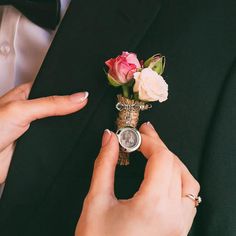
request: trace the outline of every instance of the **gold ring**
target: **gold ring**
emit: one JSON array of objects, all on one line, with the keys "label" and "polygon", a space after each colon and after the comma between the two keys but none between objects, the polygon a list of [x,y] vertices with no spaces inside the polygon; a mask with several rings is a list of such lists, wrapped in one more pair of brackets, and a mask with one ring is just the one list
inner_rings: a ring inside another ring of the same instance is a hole
[{"label": "gold ring", "polygon": [[200,206],[198,205],[202,202],[202,198],[199,196],[196,197],[192,194],[187,194],[186,197],[187,197],[193,201],[194,201],[195,205],[195,207]]}]

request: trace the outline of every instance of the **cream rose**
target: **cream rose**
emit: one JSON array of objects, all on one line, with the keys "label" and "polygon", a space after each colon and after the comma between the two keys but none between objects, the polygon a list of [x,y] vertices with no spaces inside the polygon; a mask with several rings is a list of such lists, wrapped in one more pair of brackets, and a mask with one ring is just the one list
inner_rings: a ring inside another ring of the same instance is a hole
[{"label": "cream rose", "polygon": [[146,68],[139,72],[134,73],[135,84],[133,90],[133,91],[139,95],[139,99],[143,101],[147,101],[151,102],[156,101],[163,102],[167,100],[168,96],[168,85],[165,81],[162,76],[157,73],[150,68]]}]

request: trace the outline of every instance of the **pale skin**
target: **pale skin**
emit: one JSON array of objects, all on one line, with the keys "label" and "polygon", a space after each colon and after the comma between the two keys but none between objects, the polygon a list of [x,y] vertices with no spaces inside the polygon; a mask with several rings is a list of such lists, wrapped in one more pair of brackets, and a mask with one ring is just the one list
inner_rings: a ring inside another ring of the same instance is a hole
[{"label": "pale skin", "polygon": [[31,122],[40,119],[51,116],[60,116],[65,115],[76,112],[83,108],[87,103],[87,98],[88,94],[85,92],[77,93],[72,95],[64,96],[52,96],[48,97],[29,100],[28,99],[32,84],[28,83],[15,88],[0,98],[0,167],[0,184],[5,182],[14,149],[15,141],[27,131],[29,127]]},{"label": "pale skin", "polygon": [[[154,236],[185,236],[189,231],[196,213],[196,209],[193,201],[184,196],[190,193],[197,196],[200,188],[198,183],[189,172],[182,162],[172,153],[168,149],[162,141],[150,123],[146,123],[141,126],[140,130],[142,137],[142,144],[140,150],[147,159],[147,164],[145,172],[145,176],[138,192],[131,199],[123,200],[119,200],[115,197],[114,190],[114,175],[118,157],[119,146],[115,134],[109,131],[104,132],[102,147],[95,163],[93,175],[90,190],[85,200],[83,210],[76,229],[75,236],[116,236],[120,235],[125,236],[139,236],[143,235]],[[76,112],[83,108],[88,102],[87,98],[88,94],[84,92],[66,96],[54,96],[28,100],[28,96],[31,89],[31,84],[24,84],[14,89],[0,98],[0,184],[5,182],[16,140],[27,131],[32,121],[51,116],[61,116]]]},{"label": "pale skin", "polygon": [[114,177],[118,156],[119,147],[117,139],[114,133],[107,131],[104,134],[101,150],[95,162],[92,180],[89,192],[84,202],[83,210],[76,229],[76,236],[148,236],[186,236],[190,229],[196,213],[195,203],[185,195],[190,193],[198,196],[200,188],[198,183],[178,157],[168,150],[150,123],[146,123],[141,126],[140,130],[142,137],[142,142],[140,150],[147,159],[147,163],[143,181],[138,191],[132,198],[125,200],[120,200],[116,198],[114,191]]}]

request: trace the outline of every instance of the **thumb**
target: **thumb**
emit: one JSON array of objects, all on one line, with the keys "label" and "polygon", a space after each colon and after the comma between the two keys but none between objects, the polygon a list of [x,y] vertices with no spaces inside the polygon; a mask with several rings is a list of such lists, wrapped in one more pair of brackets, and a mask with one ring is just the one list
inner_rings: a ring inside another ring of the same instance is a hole
[{"label": "thumb", "polygon": [[118,159],[119,150],[119,146],[117,138],[115,134],[109,130],[105,130],[103,136],[102,142],[102,146],[99,154],[95,162],[94,167],[93,175],[90,188],[90,194],[96,195],[99,194],[109,194],[114,195],[114,179],[116,166]]}]

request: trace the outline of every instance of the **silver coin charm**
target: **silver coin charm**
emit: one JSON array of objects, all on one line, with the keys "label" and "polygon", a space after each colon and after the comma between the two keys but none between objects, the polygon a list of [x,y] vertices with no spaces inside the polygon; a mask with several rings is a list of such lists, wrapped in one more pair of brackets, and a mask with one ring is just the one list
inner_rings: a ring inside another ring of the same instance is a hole
[{"label": "silver coin charm", "polygon": [[125,128],[121,128],[116,132],[117,138],[118,136],[119,143],[123,150],[124,151],[128,153],[136,151],[140,146],[141,144],[141,136],[138,130],[132,127],[123,127]]}]

